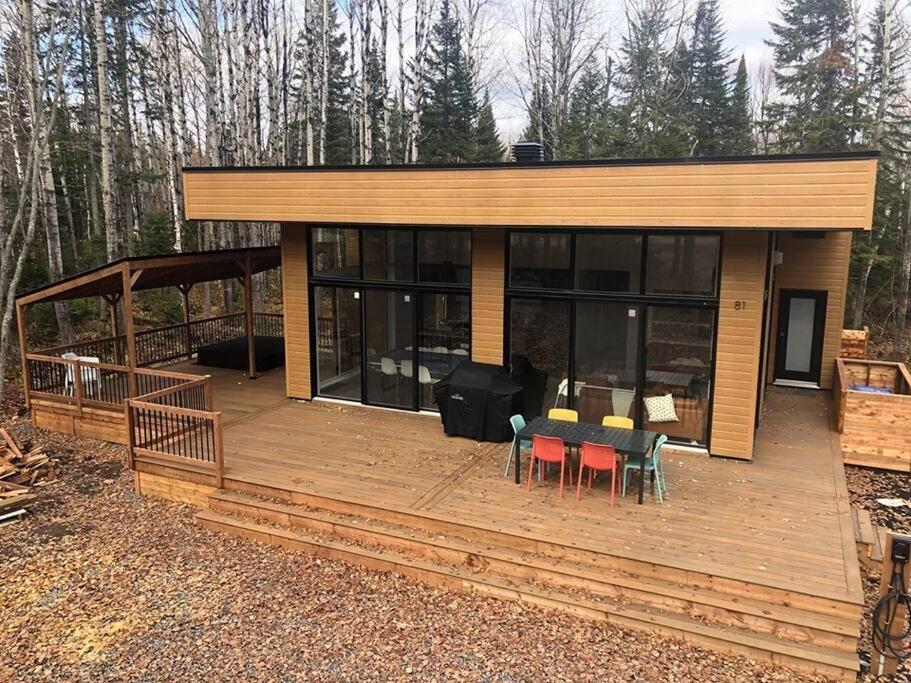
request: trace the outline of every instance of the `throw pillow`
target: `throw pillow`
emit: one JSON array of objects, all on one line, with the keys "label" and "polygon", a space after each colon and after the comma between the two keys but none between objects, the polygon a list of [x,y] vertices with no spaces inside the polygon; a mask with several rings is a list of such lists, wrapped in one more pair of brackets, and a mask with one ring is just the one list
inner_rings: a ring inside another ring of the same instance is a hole
[{"label": "throw pillow", "polygon": [[678,422],[679,419],[676,413],[673,397],[670,393],[665,395],[644,398],[644,402],[648,416],[648,421],[653,423],[668,422]]}]

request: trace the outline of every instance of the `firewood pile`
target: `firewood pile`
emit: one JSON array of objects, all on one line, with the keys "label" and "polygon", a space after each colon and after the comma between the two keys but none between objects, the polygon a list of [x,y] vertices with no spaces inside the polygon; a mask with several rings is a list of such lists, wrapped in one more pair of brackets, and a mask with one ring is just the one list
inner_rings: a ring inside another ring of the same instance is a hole
[{"label": "firewood pile", "polygon": [[32,491],[57,478],[57,461],[49,457],[40,447],[26,450],[4,429],[0,428],[0,526],[16,520],[25,514],[26,507],[39,497]]}]

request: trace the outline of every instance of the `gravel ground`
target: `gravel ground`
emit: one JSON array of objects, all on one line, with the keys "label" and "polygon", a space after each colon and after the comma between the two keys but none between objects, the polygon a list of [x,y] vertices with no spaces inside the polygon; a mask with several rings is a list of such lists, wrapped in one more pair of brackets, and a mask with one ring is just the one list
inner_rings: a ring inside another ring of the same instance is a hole
[{"label": "gravel ground", "polygon": [[[907,505],[895,508],[884,506],[876,501],[881,498],[896,498],[911,502],[909,474],[890,472],[865,468],[846,466],[846,477],[852,505],[869,511],[874,525],[884,526],[892,531],[911,534],[911,509]],[[869,628],[872,609],[879,597],[880,572],[869,570],[861,563],[861,571],[866,599],[866,608],[862,625],[863,638],[862,659],[867,662],[872,654],[869,642]],[[911,661],[901,665],[897,674],[890,680],[903,683],[911,683]],[[868,674],[861,677],[862,681],[882,680]]]},{"label": "gravel ground", "polygon": [[63,478],[43,489],[42,499],[26,520],[0,529],[0,557],[4,558],[0,604],[0,681],[386,681],[392,680],[501,681],[813,681],[790,670],[698,648],[682,642],[576,618],[560,613],[429,587],[392,574],[367,571],[340,561],[319,561],[304,553],[271,548],[198,528],[192,522],[193,508],[134,495],[122,448],[98,442],[38,432],[7,403],[0,418],[23,441],[36,441],[62,461]]}]

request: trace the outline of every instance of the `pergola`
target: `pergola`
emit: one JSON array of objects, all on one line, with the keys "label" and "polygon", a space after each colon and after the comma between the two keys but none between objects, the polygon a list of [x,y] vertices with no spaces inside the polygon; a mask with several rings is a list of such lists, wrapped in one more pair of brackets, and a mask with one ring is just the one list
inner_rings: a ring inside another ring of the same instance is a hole
[{"label": "pergola", "polygon": [[[137,353],[133,314],[133,292],[174,286],[181,292],[183,307],[183,330],[187,353],[192,353],[190,338],[191,330],[189,294],[193,286],[200,283],[227,280],[238,280],[244,288],[244,328],[247,344],[248,377],[255,378],[256,371],[255,333],[253,303],[253,275],[281,266],[280,247],[273,246],[138,257],[126,257],[99,267],[21,294],[16,300],[18,330],[25,382],[28,387],[26,319],[29,308],[35,304],[56,302],[97,296],[103,298],[109,306],[112,333],[114,362],[134,369],[142,364]],[[121,333],[117,307],[119,301],[122,309],[123,329]],[[44,352],[57,351],[65,347],[55,347]],[[176,326],[169,326],[169,330],[172,335]],[[118,340],[124,340],[123,348]]]}]

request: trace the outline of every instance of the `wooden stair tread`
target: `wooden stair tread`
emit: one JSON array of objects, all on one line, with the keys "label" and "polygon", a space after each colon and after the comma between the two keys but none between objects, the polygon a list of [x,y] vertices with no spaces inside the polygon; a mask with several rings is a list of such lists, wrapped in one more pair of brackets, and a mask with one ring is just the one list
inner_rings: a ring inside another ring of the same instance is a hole
[{"label": "wooden stair tread", "polygon": [[284,527],[268,525],[210,510],[201,510],[193,518],[203,526],[266,542],[330,551],[329,555],[357,563],[360,558],[368,566],[402,573],[414,577],[420,573],[439,576],[483,592],[490,591],[502,597],[513,597],[519,600],[575,613],[585,613],[612,621],[619,619],[629,622],[654,625],[676,632],[693,634],[709,640],[823,665],[847,671],[858,671],[857,655],[812,643],[799,643],[733,626],[718,626],[697,621],[651,607],[630,606],[607,598],[592,599],[536,586],[522,580],[501,578],[482,571],[471,572],[456,566],[431,562],[388,550],[377,551],[354,543],[345,543]]},{"label": "wooden stair tread", "polygon": [[412,542],[454,550],[467,554],[533,568],[541,571],[574,577],[595,584],[595,590],[601,594],[612,591],[597,590],[598,584],[605,587],[616,586],[620,588],[743,614],[788,624],[855,638],[859,637],[859,625],[856,620],[740,596],[734,596],[709,589],[682,585],[668,581],[620,571],[606,573],[604,569],[566,559],[556,559],[493,544],[483,544],[459,538],[450,534],[433,533],[412,527],[290,504],[263,500],[241,493],[218,491],[210,495],[210,500],[225,501],[234,504],[254,507],[293,516],[393,537]]}]

